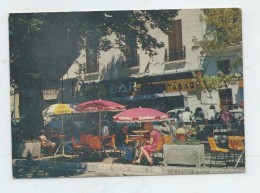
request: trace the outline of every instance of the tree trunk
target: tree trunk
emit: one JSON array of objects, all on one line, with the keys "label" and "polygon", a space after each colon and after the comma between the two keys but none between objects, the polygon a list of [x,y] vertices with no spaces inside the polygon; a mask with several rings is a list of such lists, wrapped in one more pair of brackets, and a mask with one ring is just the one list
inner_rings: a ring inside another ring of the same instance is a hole
[{"label": "tree trunk", "polygon": [[36,78],[29,76],[31,77],[23,78],[19,85],[18,83],[20,106],[19,105],[20,113],[20,120],[22,131],[22,138],[25,139],[37,139],[39,132],[43,127],[42,106],[43,102],[42,94],[40,86],[40,81]]}]

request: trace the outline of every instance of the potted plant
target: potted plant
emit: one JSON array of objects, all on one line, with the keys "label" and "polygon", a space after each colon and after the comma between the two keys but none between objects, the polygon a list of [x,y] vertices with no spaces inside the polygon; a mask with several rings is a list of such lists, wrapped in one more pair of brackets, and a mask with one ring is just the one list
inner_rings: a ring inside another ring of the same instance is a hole
[{"label": "potted plant", "polygon": [[205,164],[205,156],[204,145],[195,139],[191,139],[188,141],[183,142],[181,141],[176,141],[175,143],[169,144],[165,144],[163,148],[163,152],[164,164],[168,164],[187,165],[195,165],[198,167]]}]

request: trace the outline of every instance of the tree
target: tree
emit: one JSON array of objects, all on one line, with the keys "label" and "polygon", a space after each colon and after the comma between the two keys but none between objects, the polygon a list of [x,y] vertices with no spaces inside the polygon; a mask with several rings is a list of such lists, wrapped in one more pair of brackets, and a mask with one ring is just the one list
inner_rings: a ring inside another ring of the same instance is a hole
[{"label": "tree", "polygon": [[[151,57],[156,54],[155,48],[164,47],[163,43],[159,42],[152,36],[148,33],[149,29],[159,28],[166,33],[168,29],[169,23],[173,22],[178,12],[175,10],[162,10],[158,11],[146,10],[144,11],[79,12],[63,13],[20,13],[10,14],[9,18],[10,66],[10,71],[11,83],[17,86],[19,90],[20,102],[20,111],[21,125],[24,131],[24,138],[34,138],[43,125],[42,114],[42,91],[44,86],[52,83],[52,81],[59,81],[66,71],[77,57],[81,49],[91,48],[98,54],[101,50],[106,51],[113,47],[118,47],[121,51],[125,52],[125,43],[138,47],[138,44]],[[111,42],[107,37],[114,33],[116,37],[115,42]]]},{"label": "tree", "polygon": [[[204,9],[201,17],[201,21],[206,25],[206,29],[204,34],[202,40],[200,40],[196,37],[193,38],[193,47],[192,49],[196,50],[200,49],[201,58],[203,59],[211,53],[218,52],[224,52],[226,48],[233,46],[241,45],[242,39],[242,31],[241,10],[236,8],[226,9]],[[233,84],[237,81],[242,79],[242,75],[234,74],[228,74],[218,73],[215,77],[211,77],[206,75],[200,76],[194,76],[199,86],[199,90],[217,90],[221,88],[226,87],[231,84]],[[237,58],[235,62],[230,66],[235,69],[238,65],[242,65],[242,53],[239,53]]]}]

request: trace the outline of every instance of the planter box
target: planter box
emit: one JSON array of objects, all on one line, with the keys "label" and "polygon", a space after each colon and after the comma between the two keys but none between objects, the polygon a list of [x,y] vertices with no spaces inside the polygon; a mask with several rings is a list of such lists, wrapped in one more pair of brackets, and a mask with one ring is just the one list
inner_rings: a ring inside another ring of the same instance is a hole
[{"label": "planter box", "polygon": [[32,156],[33,157],[40,157],[41,155],[41,143],[39,142],[35,142],[31,143],[18,143],[16,144],[14,150],[13,148],[14,154],[14,156],[20,158],[26,158],[30,153]]},{"label": "planter box", "polygon": [[176,144],[169,145],[165,144],[163,147],[163,152],[164,164],[169,164],[188,165],[195,165],[198,167],[205,164],[205,155],[204,146],[203,144],[197,145],[174,145]]}]

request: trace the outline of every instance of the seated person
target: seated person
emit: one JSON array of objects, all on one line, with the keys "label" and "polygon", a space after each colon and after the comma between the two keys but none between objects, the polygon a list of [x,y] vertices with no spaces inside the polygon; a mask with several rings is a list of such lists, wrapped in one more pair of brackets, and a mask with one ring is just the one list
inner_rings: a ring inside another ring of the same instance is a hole
[{"label": "seated person", "polygon": [[45,130],[40,131],[41,133],[41,135],[39,137],[40,143],[41,141],[41,146],[44,147],[53,147],[53,149],[56,145],[57,144],[53,142],[48,140],[46,136],[45,135]]},{"label": "seated person", "polygon": [[[109,132],[108,123],[107,121],[102,121],[101,126],[101,135],[104,136],[109,136]],[[103,146],[104,145],[108,143],[110,140],[111,139],[105,139],[103,140],[102,141]]]},{"label": "seated person", "polygon": [[153,160],[150,156],[150,154],[154,152],[156,149],[157,148],[160,137],[160,132],[153,127],[152,123],[146,123],[143,128],[149,132],[149,137],[150,137],[148,141],[146,141],[146,145],[140,148],[141,151],[138,159],[133,162],[133,164],[138,165],[140,164],[143,154],[147,159],[151,167],[153,164]]},{"label": "seated person", "polygon": [[174,118],[171,120],[170,121],[169,125],[170,131],[169,135],[172,136],[172,142],[175,142],[176,140],[176,121],[178,121]]},{"label": "seated person", "polygon": [[168,124],[164,121],[164,123],[163,121],[159,127],[157,127],[157,129],[158,131],[163,134],[169,134],[170,132],[170,128]]},{"label": "seated person", "polygon": [[42,146],[45,147],[50,147],[48,146],[55,147],[56,145],[56,143],[52,142],[47,139],[45,135],[40,135],[42,136],[39,136],[40,141]]},{"label": "seated person", "polygon": [[74,138],[77,144],[78,140],[79,142],[80,136],[80,132],[78,128],[74,126],[74,124],[70,121],[68,121],[66,125],[65,134],[66,138],[66,142],[64,144],[65,148],[65,152],[69,154],[73,153],[74,151],[72,145],[71,137],[72,138]]},{"label": "seated person", "polygon": [[102,136],[109,136],[109,132],[108,123],[105,121],[103,121],[101,125],[101,132]]},{"label": "seated person", "polygon": [[187,131],[185,131],[187,130],[183,128],[183,124],[181,121],[179,124],[179,127],[176,131],[176,138],[181,141],[187,141],[188,135]]},{"label": "seated person", "polygon": [[127,163],[131,163],[133,159],[133,147],[127,144],[126,143],[126,137],[128,129],[128,127],[125,123],[120,129],[116,131],[116,136],[115,141],[117,149],[125,151],[125,153],[124,158]]}]

